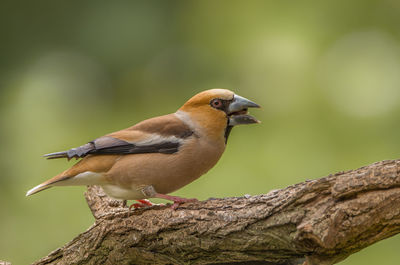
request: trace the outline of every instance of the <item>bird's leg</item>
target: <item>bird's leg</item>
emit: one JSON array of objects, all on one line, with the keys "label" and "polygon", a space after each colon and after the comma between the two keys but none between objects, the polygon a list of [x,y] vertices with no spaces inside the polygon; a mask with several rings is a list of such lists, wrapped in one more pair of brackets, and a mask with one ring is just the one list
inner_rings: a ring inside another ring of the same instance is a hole
[{"label": "bird's leg", "polygon": [[146,199],[142,199],[140,200],[136,200],[142,204],[146,205],[147,206],[153,206],[154,204],[148,200]]},{"label": "bird's leg", "polygon": [[191,199],[183,198],[177,196],[173,196],[164,194],[157,193],[154,188],[154,187],[150,185],[151,186],[147,186],[141,189],[142,193],[147,197],[155,198],[159,198],[173,201],[174,202],[172,206],[171,205],[171,209],[175,209],[174,210],[178,208],[180,204],[187,202],[195,202],[199,200],[195,199]]},{"label": "bird's leg", "polygon": [[133,209],[132,208],[136,209],[140,208],[149,207],[154,205],[156,205],[152,203],[148,200],[146,199],[143,199],[139,200],[135,200],[139,202],[138,203],[134,203],[129,206],[129,210]]},{"label": "bird's leg", "polygon": [[187,198],[183,198],[181,197],[168,195],[164,194],[156,193],[155,196],[155,198],[159,198],[173,201],[174,202],[170,209],[172,209],[174,210],[178,208],[180,204],[187,202],[197,202],[198,200],[194,198],[189,199]]}]

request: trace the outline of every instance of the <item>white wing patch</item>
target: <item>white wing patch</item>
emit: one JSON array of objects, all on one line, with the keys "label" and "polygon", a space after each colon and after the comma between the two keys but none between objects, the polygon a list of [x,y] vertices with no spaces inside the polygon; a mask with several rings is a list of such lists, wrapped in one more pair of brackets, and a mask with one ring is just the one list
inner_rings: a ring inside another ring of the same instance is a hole
[{"label": "white wing patch", "polygon": [[155,134],[152,135],[152,136],[147,139],[140,141],[134,143],[135,145],[140,146],[154,145],[163,143],[167,142],[176,143],[181,143],[182,141],[183,140],[174,136],[169,136],[167,137]]}]

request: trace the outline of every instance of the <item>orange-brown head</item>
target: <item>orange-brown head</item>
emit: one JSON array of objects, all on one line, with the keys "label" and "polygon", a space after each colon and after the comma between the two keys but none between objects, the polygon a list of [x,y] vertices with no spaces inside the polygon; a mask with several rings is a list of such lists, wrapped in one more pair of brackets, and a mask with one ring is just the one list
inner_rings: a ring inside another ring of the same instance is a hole
[{"label": "orange-brown head", "polygon": [[259,105],[249,100],[237,95],[232,91],[225,89],[210,89],[197,94],[187,101],[178,111],[182,111],[190,115],[190,119],[197,125],[199,126],[206,132],[207,136],[212,137],[216,140],[226,140],[233,126],[241,124],[247,124],[258,123],[259,121],[247,114],[247,109],[251,107],[259,108]]}]

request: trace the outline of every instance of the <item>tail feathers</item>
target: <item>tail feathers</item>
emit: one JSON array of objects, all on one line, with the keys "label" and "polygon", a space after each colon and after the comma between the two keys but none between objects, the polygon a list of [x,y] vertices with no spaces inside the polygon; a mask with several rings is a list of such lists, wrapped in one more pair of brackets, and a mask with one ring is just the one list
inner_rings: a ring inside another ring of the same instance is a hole
[{"label": "tail feathers", "polygon": [[70,178],[69,176],[66,176],[62,173],[48,180],[29,190],[26,194],[26,196],[28,196],[32,195],[41,191],[49,188],[53,186],[56,186],[62,183],[58,183],[63,181]]},{"label": "tail feathers", "polygon": [[26,196],[29,196],[39,192],[43,190],[47,189],[51,187],[51,185],[45,184],[43,183],[29,190],[26,194]]}]

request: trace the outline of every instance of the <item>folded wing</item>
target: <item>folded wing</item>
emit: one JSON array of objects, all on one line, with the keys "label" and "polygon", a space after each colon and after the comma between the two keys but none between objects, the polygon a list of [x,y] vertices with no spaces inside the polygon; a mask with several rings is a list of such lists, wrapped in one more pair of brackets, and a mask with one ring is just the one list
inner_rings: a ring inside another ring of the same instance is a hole
[{"label": "folded wing", "polygon": [[127,129],[116,132],[96,139],[82,146],[65,151],[52,153],[44,155],[47,159],[65,158],[69,159],[74,158],[82,158],[88,155],[102,155],[107,154],[111,155],[120,154],[160,153],[169,154],[176,153],[183,142],[185,138],[192,136],[193,134],[189,127],[180,120],[172,114],[147,120]]}]

